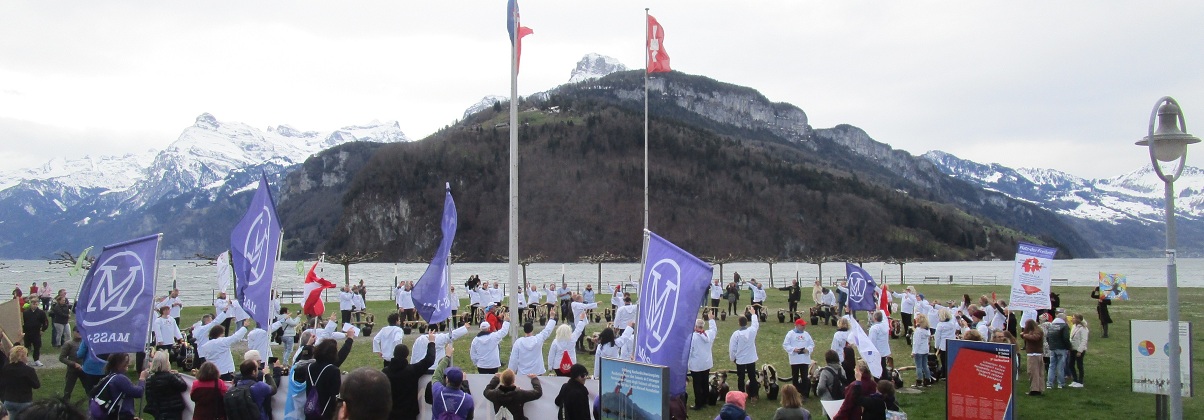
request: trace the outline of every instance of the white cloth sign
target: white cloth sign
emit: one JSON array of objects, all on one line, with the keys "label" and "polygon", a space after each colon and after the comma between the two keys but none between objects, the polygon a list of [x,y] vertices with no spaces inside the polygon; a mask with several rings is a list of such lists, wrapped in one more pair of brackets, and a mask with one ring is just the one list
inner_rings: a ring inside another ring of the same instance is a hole
[{"label": "white cloth sign", "polygon": [[1057,249],[1022,242],[1019,244],[1015,259],[1015,267],[1009,306],[1012,310],[1023,309],[1051,309],[1050,297],[1051,279],[1051,264]]}]

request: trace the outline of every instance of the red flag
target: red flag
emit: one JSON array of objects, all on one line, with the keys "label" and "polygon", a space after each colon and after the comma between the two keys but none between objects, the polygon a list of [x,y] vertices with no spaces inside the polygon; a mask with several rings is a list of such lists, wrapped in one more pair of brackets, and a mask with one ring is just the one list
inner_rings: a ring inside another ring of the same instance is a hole
[{"label": "red flag", "polygon": [[889,300],[889,296],[888,286],[884,283],[882,286],[882,290],[879,299],[879,309],[883,310],[888,318],[891,314]]},{"label": "red flag", "polygon": [[[508,3],[507,29],[512,43],[516,49],[517,60],[516,61],[516,74],[518,70],[517,66],[521,63],[522,45],[522,38],[528,35],[533,34],[533,30],[529,28],[521,26],[519,8],[516,0],[509,0]],[[515,36],[516,32],[515,28],[517,25],[517,41]]]},{"label": "red flag", "polygon": [[646,68],[648,73],[669,72],[672,70],[670,66],[670,59],[663,46],[664,34],[663,29],[654,17],[648,14],[647,21],[647,30],[648,38],[646,44],[647,49]]},{"label": "red flag", "polygon": [[315,270],[318,263],[316,261],[309,271],[304,282],[305,292],[305,299],[303,307],[303,311],[306,315],[313,316],[321,316],[324,312],[324,304],[321,298],[321,290],[336,287],[336,285],[323,278],[320,278],[316,275]]}]

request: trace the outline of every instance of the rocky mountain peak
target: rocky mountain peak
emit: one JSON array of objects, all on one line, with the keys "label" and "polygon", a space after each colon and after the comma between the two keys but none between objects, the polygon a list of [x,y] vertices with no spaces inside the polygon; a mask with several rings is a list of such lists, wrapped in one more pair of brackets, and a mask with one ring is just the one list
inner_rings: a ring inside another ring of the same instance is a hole
[{"label": "rocky mountain peak", "polygon": [[627,67],[614,58],[594,53],[588,53],[577,64],[570,77],[567,83],[574,83],[599,78],[613,73],[627,70]]}]

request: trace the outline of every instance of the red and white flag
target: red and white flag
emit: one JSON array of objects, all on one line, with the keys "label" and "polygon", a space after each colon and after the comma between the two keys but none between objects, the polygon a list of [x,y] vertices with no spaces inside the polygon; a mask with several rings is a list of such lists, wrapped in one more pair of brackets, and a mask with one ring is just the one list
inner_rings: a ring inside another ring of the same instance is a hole
[{"label": "red and white flag", "polygon": [[670,59],[663,46],[664,34],[663,29],[654,17],[648,14],[647,21],[647,31],[648,37],[646,44],[647,49],[646,68],[648,73],[669,72],[672,70],[670,66]]},{"label": "red and white flag", "polygon": [[883,310],[888,318],[891,314],[890,305],[890,295],[888,290],[888,286],[884,283],[882,286],[882,290],[879,299],[879,309]]},{"label": "red and white flag", "polygon": [[318,262],[315,262],[309,271],[304,282],[305,296],[303,311],[306,315],[313,316],[321,316],[324,312],[324,304],[321,297],[321,292],[323,289],[336,288],[336,285],[323,278],[318,277],[315,272]]}]

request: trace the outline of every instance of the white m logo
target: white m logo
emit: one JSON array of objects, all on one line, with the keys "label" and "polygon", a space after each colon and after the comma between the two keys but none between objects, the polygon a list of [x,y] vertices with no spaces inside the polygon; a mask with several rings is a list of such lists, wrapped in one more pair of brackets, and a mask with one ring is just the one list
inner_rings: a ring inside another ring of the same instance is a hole
[{"label": "white m logo", "polygon": [[[647,342],[648,352],[657,352],[668,339],[668,334],[675,322],[681,287],[681,269],[677,262],[671,259],[663,259],[654,264],[650,272],[650,278],[644,280],[648,283],[648,298],[654,299],[654,304],[649,308],[648,315],[644,321],[644,326],[651,338]],[[665,274],[666,279],[662,279],[662,275],[658,268],[663,268],[670,272]]]},{"label": "white m logo", "polygon": [[245,256],[250,264],[250,275],[248,281],[248,286],[254,285],[261,281],[265,274],[269,264],[275,256],[270,254],[272,217],[272,211],[265,205],[255,220],[252,224],[244,243]]},{"label": "white m logo", "polygon": [[[140,257],[132,251],[124,251],[112,255],[98,266],[97,270],[99,277],[88,300],[86,308],[91,314],[100,314],[96,316],[88,316],[82,321],[85,326],[95,326],[104,324],[123,316],[133,308],[136,300],[145,288],[146,276],[146,268]],[[124,274],[118,271],[123,268],[127,269]]]}]

